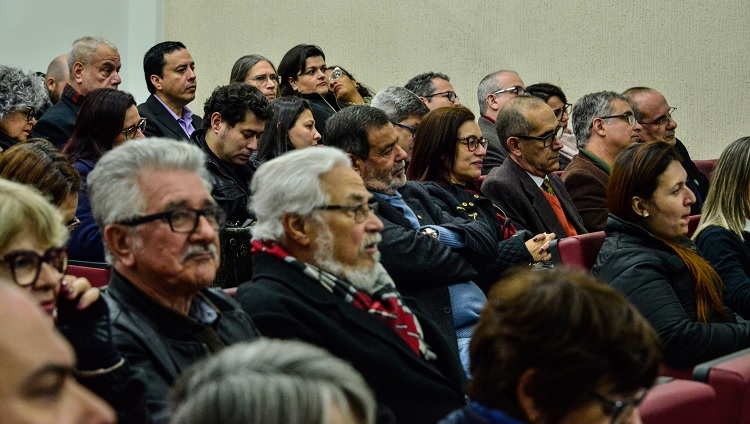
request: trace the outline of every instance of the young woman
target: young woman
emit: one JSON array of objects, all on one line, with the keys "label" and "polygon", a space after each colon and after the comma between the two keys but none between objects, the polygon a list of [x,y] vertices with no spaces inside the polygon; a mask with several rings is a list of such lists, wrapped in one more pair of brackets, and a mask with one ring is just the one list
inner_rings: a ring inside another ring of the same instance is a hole
[{"label": "young woman", "polygon": [[274,110],[274,116],[266,123],[266,129],[260,139],[257,154],[258,161],[264,162],[291,150],[300,149],[317,145],[321,137],[315,126],[316,122],[313,115],[312,110],[308,101],[297,97],[282,97],[272,102]]}]

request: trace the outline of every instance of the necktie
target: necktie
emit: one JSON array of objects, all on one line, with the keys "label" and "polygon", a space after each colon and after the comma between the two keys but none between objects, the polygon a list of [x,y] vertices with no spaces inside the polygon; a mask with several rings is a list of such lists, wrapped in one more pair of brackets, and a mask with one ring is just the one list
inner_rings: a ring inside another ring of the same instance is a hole
[{"label": "necktie", "polygon": [[556,197],[556,195],[547,178],[545,178],[541,186],[541,188],[549,194],[555,197]]}]

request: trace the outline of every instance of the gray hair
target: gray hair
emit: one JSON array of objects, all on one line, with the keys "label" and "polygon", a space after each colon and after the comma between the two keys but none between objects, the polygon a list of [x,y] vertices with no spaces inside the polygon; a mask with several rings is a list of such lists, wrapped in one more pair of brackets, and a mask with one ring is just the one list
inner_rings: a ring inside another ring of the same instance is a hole
[{"label": "gray hair", "polygon": [[378,92],[373,98],[370,106],[383,110],[392,122],[400,122],[405,120],[412,116],[422,117],[429,112],[429,108],[411,91],[403,87],[392,86]]},{"label": "gray hair", "polygon": [[249,54],[241,57],[236,61],[231,70],[229,83],[244,83],[247,75],[252,68],[258,63],[262,61],[268,62],[275,71],[277,69],[272,62],[264,56],[256,54]]},{"label": "gray hair", "polygon": [[309,215],[319,206],[326,204],[330,197],[321,189],[320,176],[330,171],[337,166],[351,167],[351,162],[348,156],[338,149],[330,147],[319,147],[312,149],[298,149],[283,154],[261,165],[254,175],[251,185],[252,197],[250,206],[258,221],[252,228],[253,239],[283,241],[284,231],[281,220],[284,212],[302,215]]},{"label": "gray hair", "polygon": [[622,93],[630,102],[633,109],[636,120],[640,122],[643,117],[639,109],[636,101],[636,97],[647,94],[654,93],[659,93],[655,89],[643,86],[635,86],[637,87],[632,87],[626,90]]},{"label": "gray hair", "polygon": [[329,424],[333,408],[340,410],[345,422],[372,424],[375,418],[375,399],[363,378],[350,364],[332,355],[324,349],[298,341],[287,340],[260,339],[256,341],[236,344],[207,359],[192,366],[177,382],[171,394],[175,407],[170,424],[207,423],[242,424]]},{"label": "gray hair", "polygon": [[[88,176],[88,192],[94,218],[99,228],[103,230],[107,225],[125,220],[143,213],[146,206],[141,190],[141,178],[145,172],[166,170],[192,172],[198,175],[209,192],[212,190],[208,172],[205,167],[205,154],[198,147],[188,143],[164,138],[143,138],[129,141],[105,153]],[[108,263],[112,260],[109,252],[105,252]],[[149,181],[148,184],[158,184],[158,181]]]},{"label": "gray hair", "polygon": [[477,98],[479,106],[480,115],[484,115],[486,113],[487,107],[486,99],[488,94],[493,93],[501,88],[497,77],[501,74],[506,73],[512,73],[518,75],[517,71],[509,70],[501,70],[494,72],[487,75],[480,81],[477,92]]},{"label": "gray hair", "polygon": [[539,98],[528,95],[522,95],[510,99],[499,111],[496,122],[496,129],[502,146],[508,151],[507,141],[510,136],[527,135],[535,128],[527,118],[526,114],[530,111],[543,106],[547,106],[545,102]]},{"label": "gray hair", "polygon": [[0,65],[0,121],[8,115],[16,111],[29,107],[37,110],[46,103],[48,96],[44,80],[42,77],[37,76],[32,72],[25,73],[18,68]]},{"label": "gray hair", "polygon": [[74,41],[71,51],[68,56],[68,70],[71,80],[74,78],[73,71],[73,65],[77,62],[87,65],[89,64],[99,48],[103,45],[117,52],[118,50],[116,46],[111,42],[101,37],[95,36],[84,36]]},{"label": "gray hair", "polygon": [[450,81],[449,77],[445,74],[437,72],[425,72],[412,78],[406,83],[405,88],[411,91],[418,96],[423,97],[428,96],[433,93],[436,88],[432,78],[438,78]]},{"label": "gray hair", "polygon": [[603,91],[599,92],[586,94],[577,101],[574,106],[571,114],[571,118],[573,122],[573,130],[578,147],[585,148],[589,141],[591,134],[591,128],[593,120],[598,117],[611,115],[613,110],[612,103],[613,99],[618,99],[631,103],[626,97],[621,94],[611,91]]}]

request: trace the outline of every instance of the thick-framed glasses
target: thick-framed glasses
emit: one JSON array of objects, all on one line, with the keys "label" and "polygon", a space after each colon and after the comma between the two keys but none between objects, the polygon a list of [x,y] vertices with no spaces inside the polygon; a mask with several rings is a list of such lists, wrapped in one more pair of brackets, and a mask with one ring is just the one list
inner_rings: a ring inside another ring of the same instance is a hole
[{"label": "thick-framed glasses", "polygon": [[398,123],[396,122],[392,122],[392,124],[396,126],[407,130],[411,132],[411,137],[414,138],[416,137],[417,127],[407,125]]},{"label": "thick-framed glasses", "polygon": [[65,223],[65,225],[68,231],[71,232],[77,228],[81,223],[81,222],[78,217],[73,216],[73,218]]},{"label": "thick-framed glasses", "polygon": [[42,256],[33,251],[27,250],[20,250],[12,251],[0,257],[0,263],[8,263],[12,277],[17,286],[26,287],[33,285],[38,279],[41,269],[43,263],[46,263],[62,274],[67,270],[68,262],[68,255],[65,247],[54,247],[46,250]]},{"label": "thick-framed glasses", "polygon": [[519,86],[512,86],[512,87],[501,89],[494,92],[491,94],[497,95],[508,92],[512,92],[517,95],[522,95],[526,94],[526,90],[523,87]]},{"label": "thick-framed glasses", "polygon": [[639,124],[644,125],[652,125],[663,126],[667,124],[672,117],[672,113],[677,109],[674,107],[670,107],[667,114],[659,119],[655,121],[651,122],[640,122],[639,120]]},{"label": "thick-framed glasses", "polygon": [[176,233],[192,233],[197,229],[200,217],[203,216],[207,221],[215,230],[219,230],[225,227],[226,223],[226,212],[218,205],[214,205],[203,209],[181,208],[155,214],[135,217],[130,219],[119,222],[119,224],[129,226],[135,226],[149,222],[163,219],[168,222],[171,230]]},{"label": "thick-framed glasses", "polygon": [[[623,119],[627,121],[630,126],[635,125],[636,121],[636,120],[635,116],[631,113],[627,113],[623,114],[606,116],[598,117],[601,119],[619,118]],[[592,121],[592,125],[593,127],[593,123]]]},{"label": "thick-framed glasses", "polygon": [[342,69],[339,67],[335,67],[331,73],[330,78],[332,81],[340,79],[343,75],[344,74]]},{"label": "thick-framed glasses", "polygon": [[568,103],[564,103],[563,107],[561,108],[553,109],[553,111],[557,119],[560,120],[564,114],[565,114],[569,115],[572,107],[572,104]]},{"label": "thick-framed glasses", "polygon": [[34,108],[28,107],[25,111],[21,111],[26,115],[26,119],[27,123],[31,123],[34,118],[35,120],[35,114],[36,112]]},{"label": "thick-framed glasses", "polygon": [[260,86],[264,86],[264,87],[268,85],[269,81],[273,81],[274,83],[279,84],[280,82],[280,78],[277,74],[273,74],[267,75],[263,74],[265,75],[258,75],[252,78],[255,84]]},{"label": "thick-framed glasses", "polygon": [[353,214],[354,221],[357,223],[363,223],[371,213],[377,213],[377,202],[363,202],[355,205],[325,205],[316,207],[315,210],[325,210],[342,211],[348,214]]},{"label": "thick-framed glasses", "polygon": [[451,103],[455,103],[455,102],[458,98],[457,94],[455,92],[451,91],[443,91],[445,92],[434,93],[429,95],[423,96],[426,98],[431,98],[437,96],[445,96]]},{"label": "thick-framed glasses", "polygon": [[141,118],[138,123],[125,129],[121,132],[125,134],[126,140],[130,140],[135,138],[139,129],[143,134],[146,128],[147,118]]},{"label": "thick-framed glasses", "polygon": [[624,400],[614,400],[594,392],[594,398],[604,404],[607,410],[611,411],[611,424],[620,424],[626,421],[628,417],[632,414],[633,410],[637,408],[644,400],[648,392],[648,388],[641,388],[636,395],[632,398]]},{"label": "thick-framed glasses", "polygon": [[469,136],[467,137],[458,138],[457,141],[463,144],[466,144],[469,151],[472,152],[476,151],[481,144],[483,149],[486,149],[488,145],[488,139],[483,137],[479,138],[475,136]]},{"label": "thick-framed glasses", "polygon": [[558,126],[555,131],[545,135],[540,136],[518,135],[513,136],[522,139],[526,139],[542,141],[545,148],[549,147],[553,144],[555,139],[559,139],[563,134],[564,126]]}]

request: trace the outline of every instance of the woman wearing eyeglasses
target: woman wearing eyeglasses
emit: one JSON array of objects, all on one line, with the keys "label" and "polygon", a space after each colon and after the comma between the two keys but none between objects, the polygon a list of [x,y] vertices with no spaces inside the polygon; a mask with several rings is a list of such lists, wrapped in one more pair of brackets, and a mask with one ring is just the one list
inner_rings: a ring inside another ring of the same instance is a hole
[{"label": "woman wearing eyeglasses", "polygon": [[100,231],[93,218],[88,197],[86,178],[104,153],[129,140],[144,137],[143,132],[145,128],[146,120],[140,117],[133,96],[127,92],[111,89],[95,89],[86,95],[78,115],[71,139],[64,145],[63,152],[79,174],[83,183],[80,191],[76,216],[80,221],[80,225],[72,232],[68,247],[71,259],[98,262],[104,262],[104,251]]},{"label": "woman wearing eyeglasses", "polygon": [[574,156],[578,154],[578,150],[575,137],[572,131],[568,126],[572,105],[567,103],[567,99],[560,87],[547,83],[540,83],[531,85],[526,88],[527,93],[543,100],[552,108],[558,120],[559,124],[563,126],[564,131],[560,139],[565,146],[559,151],[559,155],[560,170],[564,170]]},{"label": "woman wearing eyeglasses", "polygon": [[271,102],[274,109],[274,115],[267,123],[258,145],[257,157],[259,162],[265,162],[291,150],[306,148],[317,145],[322,137],[315,127],[315,121],[309,101],[295,97],[283,97]]},{"label": "woman wearing eyeglasses", "polygon": [[0,66],[0,153],[19,142],[26,141],[36,122],[35,111],[44,105],[47,99],[47,95],[43,79],[32,73],[24,73],[21,69],[5,66]]},{"label": "woman wearing eyeglasses", "polygon": [[[97,288],[92,288],[88,280],[66,274],[68,258],[64,245],[68,232],[63,224],[60,212],[34,189],[18,183],[0,179],[0,247],[0,276],[24,288],[46,313],[72,346],[76,355],[76,378],[84,385],[109,402],[118,412],[121,423],[150,423],[145,405],[143,383],[129,367],[113,344],[108,306]],[[40,401],[53,402],[60,383],[47,377],[42,387],[30,387],[29,391],[50,394],[38,397]]]},{"label": "woman wearing eyeglasses", "polygon": [[607,206],[610,213],[606,226],[607,236],[591,272],[625,295],[650,323],[663,341],[665,365],[678,368],[692,367],[697,364],[750,346],[750,321],[743,320],[725,305],[721,295],[724,282],[687,237],[690,208],[696,198],[686,183],[687,174],[680,163],[676,150],[664,141],[633,144],[623,150],[616,159],[609,178],[607,194]]},{"label": "woman wearing eyeglasses", "polygon": [[254,86],[260,90],[269,101],[271,101],[278,97],[279,77],[275,67],[272,62],[263,56],[255,54],[243,56],[236,61],[232,68],[229,83],[245,83]]},{"label": "woman wearing eyeglasses", "polygon": [[373,95],[367,87],[361,84],[346,70],[342,67],[338,66],[332,66],[327,69],[326,73],[329,83],[331,91],[335,94],[337,101],[350,105],[370,105]]}]

